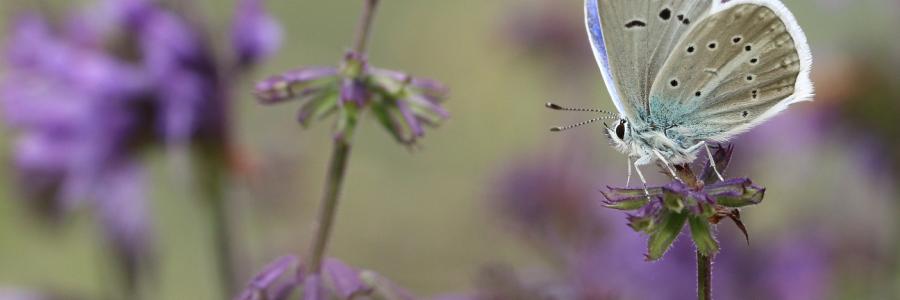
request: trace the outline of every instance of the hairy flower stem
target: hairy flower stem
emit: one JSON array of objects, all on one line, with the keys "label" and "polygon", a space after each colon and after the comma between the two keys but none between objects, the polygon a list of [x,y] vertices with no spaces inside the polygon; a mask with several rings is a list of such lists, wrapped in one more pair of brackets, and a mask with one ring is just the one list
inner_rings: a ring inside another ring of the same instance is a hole
[{"label": "hairy flower stem", "polygon": [[200,169],[203,173],[199,175],[202,181],[201,191],[209,210],[215,258],[218,269],[218,275],[224,295],[234,295],[239,285],[237,271],[233,249],[234,245],[231,240],[232,236],[232,226],[229,208],[225,190],[227,185],[225,181],[228,177],[224,158],[220,159],[208,156],[204,158],[201,156],[202,165]]},{"label": "hairy flower stem", "polygon": [[322,263],[333,224],[338,204],[340,193],[346,170],[350,154],[351,146],[347,140],[343,137],[335,138],[323,199],[320,207],[314,241],[311,249],[310,260],[310,269],[311,273],[316,274],[320,273]]},{"label": "hairy flower stem", "polygon": [[697,278],[698,300],[712,300],[711,290],[711,286],[712,272],[711,263],[713,258],[702,254],[700,251],[697,251]]},{"label": "hairy flower stem", "polygon": [[[698,300],[711,300],[712,265],[713,258],[702,254],[698,249],[696,253],[697,261],[697,296]],[[680,180],[684,181],[689,187],[696,189],[702,188],[704,184],[701,180],[699,180],[692,170],[689,165],[683,165],[681,166],[676,166],[676,174]]]}]

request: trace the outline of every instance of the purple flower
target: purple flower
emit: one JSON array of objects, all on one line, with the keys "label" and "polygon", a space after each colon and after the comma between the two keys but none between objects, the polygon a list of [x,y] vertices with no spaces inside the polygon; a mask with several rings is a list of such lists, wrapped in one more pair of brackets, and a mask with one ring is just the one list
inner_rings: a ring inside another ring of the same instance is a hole
[{"label": "purple flower", "polygon": [[313,274],[307,275],[304,265],[298,264],[298,258],[291,256],[286,256],[278,259],[267,266],[250,281],[244,291],[235,300],[274,300],[299,299],[295,294],[300,294],[302,299],[309,300],[344,299],[355,299],[359,297],[392,300],[410,300],[415,299],[409,292],[374,272],[358,270],[334,258],[329,258],[323,263],[323,275]]},{"label": "purple flower", "polygon": [[277,259],[262,269],[262,271],[252,278],[243,292],[234,299],[239,300],[279,300],[288,299],[293,290],[302,284],[304,279],[303,274],[298,272],[288,276],[284,276],[291,273],[291,269],[296,269],[299,259],[294,256],[285,256]]},{"label": "purple flower", "polygon": [[[201,23],[153,1],[131,0],[106,0],[97,2],[87,10],[66,12],[64,21],[50,20],[37,13],[22,13],[13,19],[5,45],[4,62],[8,69],[0,84],[4,121],[17,132],[13,157],[24,194],[44,212],[60,215],[80,204],[91,205],[98,213],[98,218],[110,242],[130,269],[149,258],[152,236],[141,163],[141,154],[150,147],[199,143],[212,146],[220,152],[227,147],[230,78],[235,78],[239,62],[218,59],[210,44],[212,39]],[[61,21],[68,26],[54,26]]]},{"label": "purple flower", "polygon": [[603,218],[606,214],[600,202],[595,200],[596,190],[592,185],[592,172],[576,166],[582,161],[573,159],[550,158],[541,156],[520,159],[519,163],[507,167],[492,184],[493,189],[490,208],[510,226],[539,245],[552,245],[555,252],[578,252],[608,230],[609,223]]},{"label": "purple flower", "polygon": [[232,44],[240,65],[251,65],[257,62],[261,59],[272,55],[280,46],[282,39],[282,30],[279,24],[265,11],[264,7],[263,0],[239,0],[236,11],[237,15],[233,21],[232,28]]},{"label": "purple flower", "polygon": [[424,136],[423,125],[436,126],[450,115],[440,104],[446,96],[448,90],[443,85],[433,80],[414,77],[402,72],[371,67],[364,56],[349,52],[345,56],[339,68],[320,67],[304,68],[271,77],[257,84],[255,94],[262,104],[280,103],[288,100],[297,99],[302,103],[297,117],[302,126],[307,126],[311,120],[316,120],[337,114],[336,136],[345,136],[353,133],[346,130],[356,123],[358,112],[367,108],[372,111],[381,125],[399,142],[405,144],[414,144],[417,139]]},{"label": "purple flower", "polygon": [[560,70],[563,76],[570,75],[572,68],[583,67],[583,62],[591,60],[591,54],[584,42],[584,27],[578,15],[574,14],[569,10],[564,9],[554,1],[542,0],[527,3],[523,3],[505,11],[505,15],[498,34],[502,40],[512,45],[515,49],[536,58],[552,60],[553,64],[565,68]]},{"label": "purple flower", "polygon": [[[634,233],[632,228],[618,221],[618,213],[601,207],[596,198],[596,177],[602,177],[586,160],[567,156],[565,160],[538,156],[518,160],[490,186],[498,188],[491,209],[515,228],[552,258],[549,262],[557,262],[559,270],[542,272],[538,270],[520,271],[504,268],[492,268],[476,277],[477,290],[469,294],[444,296],[435,299],[529,299],[535,297],[562,299],[684,299],[696,296],[694,240],[686,238],[676,239],[664,259],[650,262],[636,254],[647,250],[647,239]],[[758,235],[749,246],[734,225],[717,226],[721,237],[713,277],[713,291],[717,298],[788,299],[816,299],[830,291],[829,278],[833,273],[832,252],[841,241],[802,228],[819,225],[818,221],[807,226],[795,226],[779,232],[777,236]],[[727,182],[707,184],[701,192],[684,188],[677,184],[650,189],[656,200],[641,206],[635,216],[645,215],[654,216],[671,209],[660,199],[664,197],[663,189],[682,198],[684,206],[679,209],[685,214],[690,214],[691,206],[703,206],[706,200],[693,203],[684,200],[690,197],[701,199],[711,196],[717,202],[723,199],[757,189],[751,184],[741,179]],[[628,199],[647,200],[642,188],[636,191],[604,191],[619,203]],[[727,160],[721,156],[729,153],[717,152],[720,165]],[[646,288],[649,281],[654,288]]]},{"label": "purple flower", "polygon": [[[739,226],[743,226],[737,209],[743,207],[760,203],[764,197],[765,189],[753,184],[750,179],[741,178],[715,182],[716,177],[711,167],[705,167],[699,179],[689,178],[679,179],[663,186],[634,189],[609,187],[603,194],[606,199],[606,207],[622,210],[637,210],[637,213],[628,215],[629,225],[636,231],[649,234],[647,260],[657,260],[661,258],[680,234],[683,227],[687,224],[696,247],[706,255],[711,255],[718,251],[719,246],[713,235],[709,222],[717,223],[719,219],[728,217],[735,221]],[[718,169],[724,171],[727,167],[734,149],[729,147],[718,146],[714,156]],[[694,187],[688,186],[683,180],[697,181],[700,186]],[[691,176],[693,172],[682,172]],[[689,165],[678,168],[689,168]],[[713,182],[704,185],[703,182]]]}]

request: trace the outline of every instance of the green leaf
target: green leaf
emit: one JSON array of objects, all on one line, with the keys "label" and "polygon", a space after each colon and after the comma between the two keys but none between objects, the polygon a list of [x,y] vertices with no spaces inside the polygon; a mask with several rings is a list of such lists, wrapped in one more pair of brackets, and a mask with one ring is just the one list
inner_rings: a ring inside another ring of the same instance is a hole
[{"label": "green leaf", "polygon": [[608,208],[627,211],[636,210],[641,208],[648,204],[649,204],[649,199],[645,197],[639,197],[639,198],[614,202],[608,201],[602,205]]},{"label": "green leaf", "polygon": [[336,89],[333,87],[328,87],[327,89],[323,89],[315,93],[304,96],[301,100],[303,103],[300,109],[300,116],[305,116],[301,118],[301,125],[304,127],[308,127],[312,120],[319,120],[330,115],[336,111],[337,107],[338,95]]},{"label": "green leaf", "polygon": [[356,127],[358,119],[357,113],[358,111],[356,104],[351,102],[352,103],[346,103],[341,106],[336,126],[336,133],[343,139],[347,142],[352,141],[353,137]]},{"label": "green leaf", "polygon": [[716,200],[717,204],[728,207],[733,208],[738,208],[747,206],[754,205],[761,203],[764,197],[765,189],[753,186],[747,186],[743,191],[742,195],[737,197],[727,196],[718,197]]},{"label": "green leaf", "polygon": [[648,243],[648,249],[647,260],[654,261],[660,259],[671,246],[683,228],[688,214],[680,213],[674,213],[666,211],[662,213],[662,216],[656,230],[651,234]]},{"label": "green leaf", "polygon": [[710,256],[719,250],[719,246],[712,233],[710,225],[706,218],[701,217],[691,216],[689,219],[692,239],[698,251],[707,256]]},{"label": "green leaf", "polygon": [[609,193],[610,196],[615,196],[615,198],[638,197],[647,198],[648,195],[652,197],[658,195],[662,194],[662,187],[652,187],[645,191],[643,188],[620,188],[608,187],[609,192],[604,192],[604,194]]},{"label": "green leaf", "polygon": [[681,213],[685,206],[684,199],[679,195],[666,193],[662,200],[664,204],[667,209],[677,213]]},{"label": "green leaf", "polygon": [[389,110],[390,106],[384,105],[374,105],[370,107],[375,115],[379,122],[391,135],[397,141],[401,143],[408,143],[408,140],[405,138],[403,128],[399,121],[393,116]]},{"label": "green leaf", "polygon": [[629,223],[627,225],[637,232],[643,232],[652,233],[655,225],[653,216],[646,216],[640,217],[634,216],[630,216],[628,219]]}]

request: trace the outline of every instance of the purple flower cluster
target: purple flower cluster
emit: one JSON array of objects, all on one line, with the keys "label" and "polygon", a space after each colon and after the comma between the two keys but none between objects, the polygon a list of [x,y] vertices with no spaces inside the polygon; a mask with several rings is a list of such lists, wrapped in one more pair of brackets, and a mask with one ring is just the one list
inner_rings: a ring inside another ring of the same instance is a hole
[{"label": "purple flower cluster", "polygon": [[185,145],[196,142],[215,145],[221,152],[228,138],[228,114],[230,81],[238,72],[272,53],[278,44],[277,27],[262,11],[260,0],[242,0],[233,27],[234,46],[227,59],[220,59],[212,47],[208,29],[192,17],[148,0],[105,0],[94,3],[83,10],[71,10],[61,20],[50,19],[36,12],[21,12],[11,25],[6,44],[4,62],[8,69],[0,84],[4,121],[18,133],[15,143],[14,160],[26,196],[50,212],[63,212],[87,200],[95,207],[112,244],[130,260],[146,256],[150,234],[139,154],[152,145]]},{"label": "purple flower cluster", "polygon": [[[633,227],[617,222],[618,214],[614,210],[603,209],[603,205],[625,204],[632,194],[639,192],[638,202],[647,201],[643,189],[623,191],[616,189],[604,193],[612,197],[621,197],[623,201],[602,203],[597,200],[596,177],[605,177],[586,164],[586,160],[568,157],[564,159],[549,159],[545,156],[517,160],[491,186],[497,189],[493,195],[492,210],[551,258],[550,262],[558,262],[559,270],[546,272],[524,271],[495,267],[487,269],[476,281],[477,291],[467,295],[450,295],[436,299],[683,299],[695,297],[695,247],[691,238],[676,239],[664,259],[649,263],[637,254],[647,250],[647,239],[633,233]],[[751,245],[747,244],[736,226],[720,226],[719,252],[716,257],[713,291],[717,298],[788,299],[816,299],[828,293],[832,266],[829,260],[835,244],[799,227],[782,232],[776,238],[758,239]],[[736,197],[741,189],[751,194],[758,189],[743,179],[706,185],[702,191],[687,189],[678,184],[650,189],[654,199],[664,198],[665,193],[678,195],[683,205],[682,212],[703,211],[709,196],[720,206],[723,199],[746,200],[759,198]],[[653,200],[657,205],[647,204],[640,208],[650,211],[649,207],[666,206],[659,200]],[[795,270],[792,276],[783,276],[785,270]],[[647,282],[652,282],[654,288],[648,289]],[[690,202],[693,198],[706,200]],[[639,212],[634,217],[644,216]]]},{"label": "purple flower cluster", "polygon": [[245,290],[235,300],[276,300],[297,299],[312,300],[369,298],[391,300],[409,300],[416,299],[411,294],[375,272],[353,268],[339,260],[331,258],[325,260],[323,264],[323,271],[322,275],[308,273],[303,265],[299,264],[299,259],[294,256],[284,256],[267,265],[263,270],[250,280]]},{"label": "purple flower cluster", "polygon": [[347,52],[340,67],[318,67],[302,68],[272,77],[256,85],[256,96],[264,104],[274,104],[296,99],[302,103],[298,115],[298,121],[305,127],[313,120],[318,120],[334,114],[339,114],[335,136],[344,136],[350,133],[347,129],[352,127],[356,123],[358,111],[368,107],[383,127],[399,142],[405,144],[412,144],[424,135],[423,125],[435,126],[450,115],[441,105],[447,94],[447,88],[437,81],[412,76],[403,72],[371,67],[364,56],[353,52]]},{"label": "purple flower cluster", "polygon": [[[699,178],[682,178],[663,186],[634,189],[609,187],[603,194],[607,200],[605,204],[610,208],[629,211],[637,209],[637,214],[630,214],[627,218],[632,229],[649,234],[647,260],[659,260],[681,233],[686,224],[690,227],[691,236],[698,250],[706,255],[712,255],[720,249],[711,229],[710,221],[716,223],[720,219],[729,217],[742,226],[737,208],[758,204],[763,200],[765,189],[753,184],[750,179],[743,178],[733,179],[717,182],[713,170],[708,164]],[[733,152],[733,147],[718,146],[714,157],[719,170],[725,170]],[[694,176],[687,165],[678,167],[682,174]],[[689,186],[684,180],[695,182],[700,186]]]}]

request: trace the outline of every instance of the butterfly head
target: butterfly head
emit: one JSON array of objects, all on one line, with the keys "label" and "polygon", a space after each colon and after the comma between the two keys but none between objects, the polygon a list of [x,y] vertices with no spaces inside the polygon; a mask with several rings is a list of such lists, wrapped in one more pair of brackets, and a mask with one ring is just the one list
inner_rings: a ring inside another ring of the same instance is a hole
[{"label": "butterfly head", "polygon": [[628,152],[626,151],[631,143],[633,133],[631,126],[627,119],[621,117],[617,122],[610,126],[606,123],[606,134],[609,139],[611,144],[617,149],[623,152]]}]

